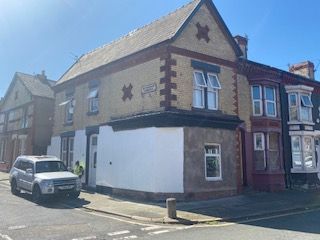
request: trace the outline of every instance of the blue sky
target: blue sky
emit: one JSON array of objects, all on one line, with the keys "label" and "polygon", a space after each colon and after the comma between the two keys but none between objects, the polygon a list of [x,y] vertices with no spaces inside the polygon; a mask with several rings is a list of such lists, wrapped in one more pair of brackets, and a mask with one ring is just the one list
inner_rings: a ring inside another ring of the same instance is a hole
[{"label": "blue sky", "polygon": [[[16,71],[34,74],[45,70],[47,75],[50,79],[57,80],[71,65],[77,57],[93,49],[118,38],[134,29],[142,26],[176,9],[189,2],[189,0],[70,0],[0,0],[0,96],[4,95],[13,76]],[[249,35],[249,59],[286,70],[289,64],[310,60],[317,66],[320,62],[320,35],[318,18],[320,14],[320,1],[314,0],[309,0],[302,3],[300,0],[283,1],[275,0],[213,0],[217,8],[232,34]],[[315,77],[320,80],[320,65]]]}]

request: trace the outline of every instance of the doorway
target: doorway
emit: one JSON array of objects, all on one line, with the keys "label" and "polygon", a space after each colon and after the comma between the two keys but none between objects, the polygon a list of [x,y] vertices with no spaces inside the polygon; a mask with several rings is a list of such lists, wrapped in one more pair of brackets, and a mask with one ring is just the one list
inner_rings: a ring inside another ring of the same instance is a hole
[{"label": "doorway", "polygon": [[88,182],[88,186],[91,187],[96,187],[96,175],[97,157],[97,151],[98,135],[95,134],[90,136],[89,160]]}]

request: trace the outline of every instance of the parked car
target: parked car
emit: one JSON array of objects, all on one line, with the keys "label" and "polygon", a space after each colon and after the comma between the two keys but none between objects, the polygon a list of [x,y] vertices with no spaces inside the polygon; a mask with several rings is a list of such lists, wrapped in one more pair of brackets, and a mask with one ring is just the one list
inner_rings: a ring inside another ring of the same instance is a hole
[{"label": "parked car", "polygon": [[16,160],[10,172],[10,176],[11,192],[16,195],[22,190],[32,194],[32,197],[35,202],[39,202],[46,196],[50,196],[59,195],[68,196],[72,198],[76,198],[79,196],[81,188],[81,181],[78,176],[68,171],[63,162],[59,159],[53,156],[19,156]]}]

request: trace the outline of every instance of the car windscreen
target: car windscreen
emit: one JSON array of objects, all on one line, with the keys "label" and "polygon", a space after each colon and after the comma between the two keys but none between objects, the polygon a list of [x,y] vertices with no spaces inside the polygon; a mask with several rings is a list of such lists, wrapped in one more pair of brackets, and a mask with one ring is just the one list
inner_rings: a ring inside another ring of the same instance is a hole
[{"label": "car windscreen", "polygon": [[56,172],[67,171],[67,169],[63,162],[59,161],[41,161],[36,163],[36,173],[51,172]]}]

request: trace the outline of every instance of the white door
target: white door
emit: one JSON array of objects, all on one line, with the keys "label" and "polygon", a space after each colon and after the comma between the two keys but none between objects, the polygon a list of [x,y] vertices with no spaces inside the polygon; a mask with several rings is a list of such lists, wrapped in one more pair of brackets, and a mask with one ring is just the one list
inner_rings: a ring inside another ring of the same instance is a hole
[{"label": "white door", "polygon": [[91,187],[96,187],[96,175],[97,157],[97,144],[98,136],[96,135],[92,135],[90,138],[90,145],[89,164],[89,168],[88,185]]}]

